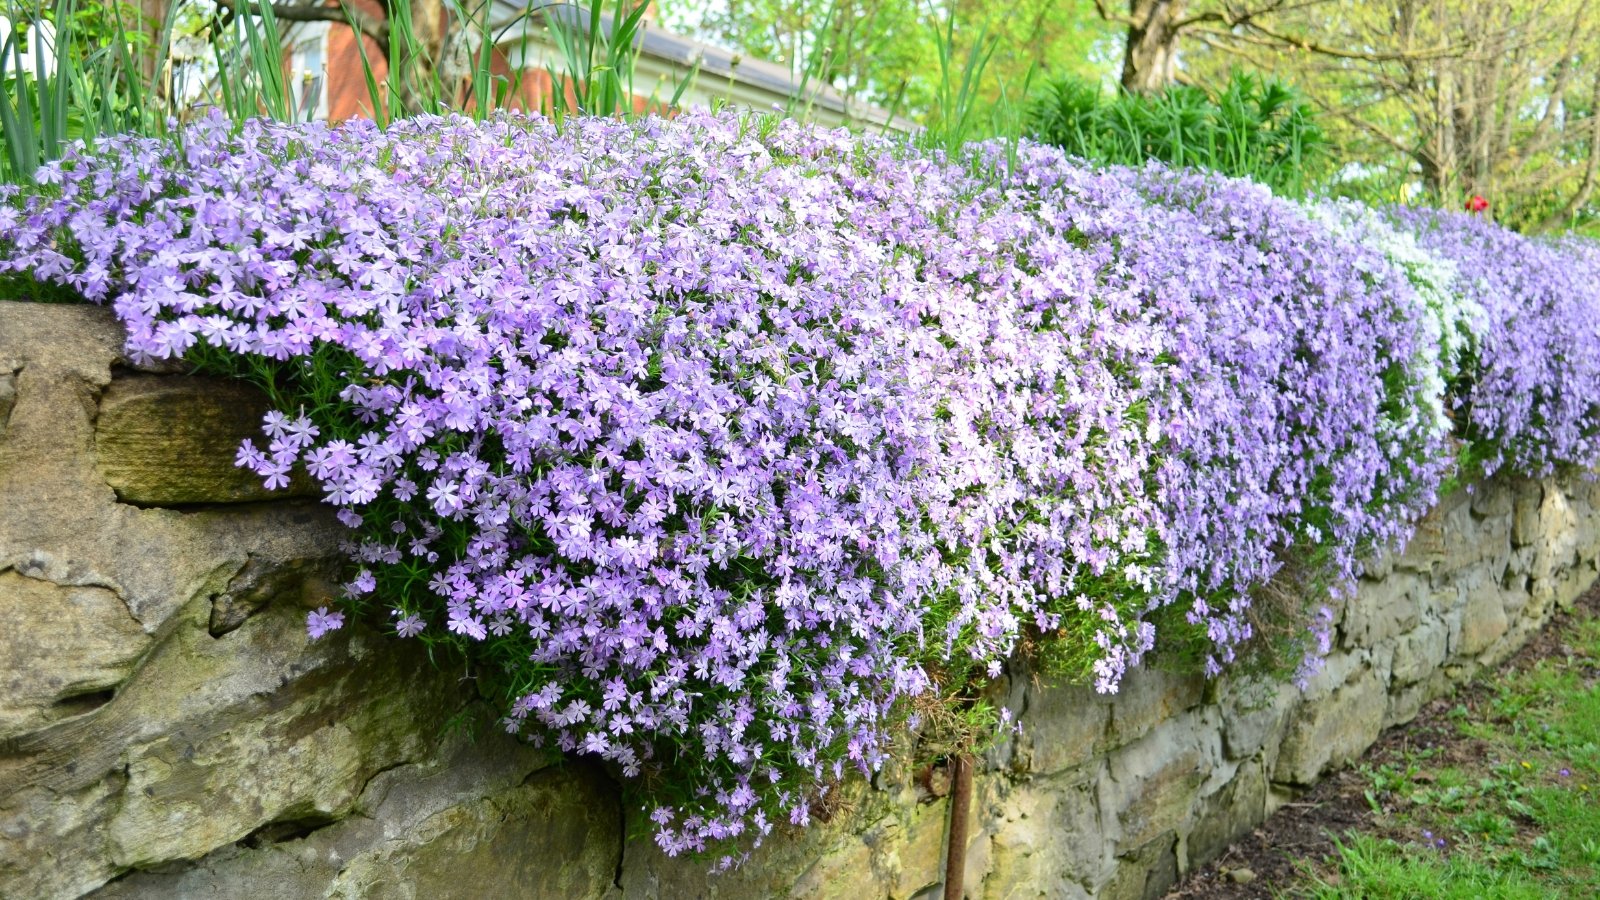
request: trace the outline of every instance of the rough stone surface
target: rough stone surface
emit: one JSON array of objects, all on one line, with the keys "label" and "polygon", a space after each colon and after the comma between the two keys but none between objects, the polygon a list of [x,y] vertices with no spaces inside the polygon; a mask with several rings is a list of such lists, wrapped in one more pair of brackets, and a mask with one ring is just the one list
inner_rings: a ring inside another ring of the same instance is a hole
[{"label": "rough stone surface", "polygon": [[1091,688],[1074,686],[1051,688],[1030,684],[1024,712],[1036,726],[1025,730],[1018,741],[1017,761],[1029,771],[1043,775],[1053,774],[1081,765],[1103,751],[1110,723],[1111,704],[1096,697]]},{"label": "rough stone surface", "polygon": [[270,408],[266,396],[241,383],[209,378],[138,375],[113,381],[101,398],[95,426],[96,451],[102,474],[124,503],[160,506],[281,500],[286,495],[316,495],[315,484],[300,472],[286,491],[266,491],[259,476],[234,465],[234,455],[242,440],[253,439],[259,447],[266,444],[260,430],[263,414]]},{"label": "rough stone surface", "polygon": [[1197,675],[1181,675],[1154,669],[1140,669],[1122,682],[1111,706],[1108,745],[1112,747],[1123,746],[1143,736],[1159,724],[1180,713],[1199,705],[1204,695],[1206,681]]},{"label": "rough stone surface", "polygon": [[[99,406],[121,364],[121,333],[106,310],[0,302],[0,355],[15,387],[0,453],[0,654],[0,897],[76,897],[101,889],[116,896],[405,896],[403,885],[426,887],[419,870],[459,880],[506,877],[506,896],[581,896],[609,891],[621,852],[622,817],[616,787],[601,773],[540,772],[546,762],[491,728],[477,745],[451,750],[444,726],[454,716],[493,717],[456,676],[432,667],[421,650],[355,628],[312,645],[303,625],[307,605],[326,601],[325,564],[342,531],[324,509],[301,500],[174,511],[121,503],[97,459]],[[174,396],[194,385],[177,375]],[[338,848],[310,849],[337,836]]]},{"label": "rough stone surface", "polygon": [[1482,652],[1490,647],[1507,632],[1510,624],[1504,599],[1498,585],[1490,582],[1475,587],[1468,593],[1462,613],[1462,626],[1458,650],[1459,654],[1471,656]]},{"label": "rough stone surface", "polygon": [[[339,528],[315,501],[267,493],[232,467],[233,444],[256,427],[260,406],[231,385],[127,366],[118,327],[105,310],[0,302],[0,617],[0,898],[450,898],[930,898],[941,893],[949,799],[898,761],[869,783],[853,778],[838,788],[825,819],[804,830],[779,827],[739,870],[712,876],[708,860],[665,858],[641,835],[649,826],[607,773],[587,762],[555,760],[494,730],[494,714],[456,674],[434,668],[418,648],[353,625],[324,641],[308,641],[303,614],[336,592]],[[1404,551],[1372,560],[1355,597],[1341,608],[1338,648],[1305,691],[1231,679],[1213,683],[1155,671],[1135,672],[1116,696],[1041,684],[1025,671],[995,684],[991,699],[1018,712],[1022,732],[988,750],[976,778],[965,881],[969,898],[1153,898],[1326,771],[1355,757],[1386,725],[1409,720],[1427,699],[1509,652],[1600,574],[1600,484],[1552,479],[1485,483],[1442,501]],[[477,722],[475,741],[450,723]]]},{"label": "rough stone surface", "polygon": [[1347,763],[1376,741],[1381,729],[1386,706],[1385,692],[1380,673],[1368,666],[1363,666],[1327,697],[1303,704],[1297,716],[1291,723],[1277,760],[1275,780],[1296,785],[1309,785],[1328,768]]},{"label": "rough stone surface", "polygon": [[1419,622],[1418,626],[1399,638],[1395,645],[1391,673],[1391,688],[1398,688],[1423,682],[1439,667],[1447,655],[1448,631],[1441,620],[1429,616]]},{"label": "rough stone surface", "polygon": [[1421,609],[1414,593],[1422,586],[1410,579],[1390,577],[1380,580],[1362,579],[1359,586],[1362,602],[1348,605],[1344,633],[1345,647],[1369,646],[1388,641],[1413,629],[1418,623]]},{"label": "rough stone surface", "polygon": [[1251,831],[1266,815],[1268,781],[1260,759],[1253,759],[1246,763],[1222,789],[1204,798],[1195,814],[1195,824],[1185,840],[1183,861],[1185,872],[1199,861],[1207,861],[1220,855],[1229,844]]},{"label": "rough stone surface", "polygon": [[0,573],[0,620],[6,624],[0,631],[0,657],[8,665],[0,679],[0,739],[33,731],[49,722],[92,711],[95,707],[110,700],[111,692],[128,677],[150,640],[115,593],[100,587],[58,585],[6,571]]},{"label": "rough stone surface", "polygon": [[11,364],[4,360],[0,360],[0,435],[3,435],[15,403],[16,391],[16,369],[21,367]]},{"label": "rough stone surface", "polygon": [[1532,486],[1516,494],[1513,504],[1512,539],[1513,545],[1519,547],[1531,545],[1537,541],[1541,527],[1542,490],[1537,486]]},{"label": "rough stone surface", "polygon": [[1238,686],[1226,696],[1220,706],[1222,746],[1226,760],[1238,760],[1255,756],[1281,728],[1287,709],[1300,695],[1290,686],[1263,686],[1252,691],[1253,685]]},{"label": "rough stone surface", "polygon": [[1082,773],[1075,776],[1042,779],[1020,786],[988,824],[990,867],[980,880],[978,896],[1001,898],[1046,898],[1090,897],[1087,885],[1094,883],[1103,867],[1106,850],[1096,791],[1097,773]]}]

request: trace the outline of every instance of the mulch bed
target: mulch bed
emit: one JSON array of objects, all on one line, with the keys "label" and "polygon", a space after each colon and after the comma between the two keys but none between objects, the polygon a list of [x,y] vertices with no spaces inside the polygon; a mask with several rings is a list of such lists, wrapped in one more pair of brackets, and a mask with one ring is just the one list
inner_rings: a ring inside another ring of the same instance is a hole
[{"label": "mulch bed", "polygon": [[[1372,783],[1351,766],[1332,774],[1277,812],[1245,838],[1234,843],[1221,857],[1193,873],[1167,894],[1167,900],[1270,900],[1300,879],[1305,865],[1325,860],[1335,854],[1335,838],[1355,829],[1382,834],[1383,830],[1364,795]],[[1458,705],[1465,706],[1474,719],[1493,696],[1485,674],[1447,696],[1426,704],[1414,721],[1388,729],[1357,763],[1374,767],[1404,758],[1405,750],[1434,749],[1437,766],[1482,760],[1484,742],[1463,736],[1447,715]],[[1600,616],[1600,588],[1598,584],[1577,601],[1577,612],[1558,612],[1550,624],[1533,635],[1519,652],[1495,671],[1503,673],[1528,669],[1543,658],[1568,656],[1567,629],[1575,615]],[[1234,880],[1239,869],[1249,872],[1247,883]]]}]

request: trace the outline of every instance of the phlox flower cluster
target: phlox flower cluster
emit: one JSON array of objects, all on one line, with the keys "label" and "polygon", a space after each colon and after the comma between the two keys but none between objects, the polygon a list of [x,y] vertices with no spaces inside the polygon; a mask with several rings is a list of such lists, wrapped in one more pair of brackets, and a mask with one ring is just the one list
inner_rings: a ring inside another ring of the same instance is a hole
[{"label": "phlox flower cluster", "polygon": [[[1094,267],[1051,249],[1063,242],[954,167],[787,123],[764,135],[732,116],[634,123],[576,119],[564,133],[541,119],[419,120],[387,129],[204,122],[176,146],[129,140],[48,171],[53,191],[5,222],[6,268],[64,282],[118,311],[135,357],[171,357],[208,349],[279,364],[273,395],[321,400],[267,417],[264,446],[244,445],[238,459],[276,487],[303,465],[360,535],[350,596],[391,602],[398,634],[454,636],[503,668],[509,726],[681,791],[654,813],[660,843],[672,853],[769,827],[772,807],[804,823],[812,784],[881,764],[897,700],[929,689],[924,657],[996,667],[1025,627],[1050,628],[1078,570],[1142,581],[1153,512],[1143,489],[1150,448],[1127,413],[1132,394],[1094,341],[1150,341],[1140,311],[1061,303],[1093,285]],[[1069,601],[1106,647],[1130,640],[1113,607],[1080,596]],[[341,623],[320,610],[309,624],[318,636]]]},{"label": "phlox flower cluster", "polygon": [[[1160,445],[1152,485],[1162,562],[1148,606],[1177,604],[1210,645],[1206,666],[1214,674],[1234,659],[1236,647],[1253,636],[1252,593],[1278,574],[1287,557],[1316,555],[1334,585],[1353,579],[1362,552],[1406,538],[1414,518],[1429,505],[1449,458],[1448,434],[1421,411],[1438,404],[1437,337],[1425,300],[1381,249],[1326,226],[1256,183],[1155,167],[1097,171],[1074,165],[1049,148],[1035,147],[1020,153],[1005,178],[1053,199],[1064,218],[1058,223],[1092,245],[1117,247],[1115,261],[1100,274],[1100,294],[1125,293],[1158,325],[1158,382],[1149,394],[1150,440]],[[1316,613],[1308,624],[1328,621]]]},{"label": "phlox flower cluster", "polygon": [[1414,234],[1420,246],[1458,268],[1457,286],[1465,301],[1484,310],[1486,326],[1473,364],[1463,373],[1461,393],[1456,402],[1457,429],[1471,447],[1474,467],[1489,475],[1505,466],[1521,474],[1542,476],[1567,467],[1591,467],[1600,455],[1600,245],[1584,238],[1539,239],[1518,235],[1478,216],[1420,208],[1402,208],[1389,211],[1398,226]]},{"label": "phlox flower cluster", "polygon": [[1381,211],[1347,199],[1314,202],[1306,208],[1313,218],[1350,240],[1380,250],[1392,266],[1404,273],[1431,318],[1425,321],[1427,348],[1434,362],[1425,372],[1430,382],[1423,394],[1429,405],[1423,412],[1432,412],[1442,430],[1453,431],[1452,411],[1444,409],[1446,397],[1459,401],[1461,392],[1456,381],[1473,369],[1474,355],[1488,327],[1488,315],[1479,303],[1459,286],[1456,263],[1421,247],[1413,235],[1395,226]]},{"label": "phlox flower cluster", "polygon": [[[1051,644],[1106,692],[1155,645],[1157,613],[1170,608],[1206,644],[1209,671],[1221,671],[1252,632],[1255,593],[1294,555],[1314,554],[1334,580],[1352,578],[1362,551],[1403,538],[1450,465],[1442,367],[1502,364],[1494,318],[1520,302],[1516,283],[1451,292],[1484,262],[1423,240],[1427,254],[1366,212],[1309,213],[1249,183],[1156,168],[1093,170],[1048,148],[980,146],[961,159],[783,121],[689,113],[675,120],[421,118],[390,126],[200,122],[173,144],[122,138],[43,169],[37,191],[0,191],[0,271],[63,284],[116,310],[134,356],[228,363],[265,386],[280,406],[238,460],[276,487],[304,467],[352,531],[348,611],[384,605],[398,636],[463,646],[505,702],[505,726],[567,752],[601,757],[644,788],[659,844],[674,854],[807,821],[814,796],[848,767],[870,772],[884,761],[908,700],[965,668],[996,674],[1021,644]],[[1566,428],[1593,435],[1597,411],[1535,374],[1538,415],[1482,418],[1508,448]],[[1540,293],[1528,333],[1593,321],[1594,289],[1573,302]],[[1469,373],[1471,413],[1515,407]],[[1568,462],[1593,462],[1594,446],[1576,438],[1547,451]],[[343,614],[320,608],[307,624],[315,637],[343,626]],[[1598,270],[1588,245],[1548,250]],[[1331,618],[1306,615],[1325,641]]]},{"label": "phlox flower cluster", "polygon": [[1220,246],[1207,271],[1188,278],[1195,310],[1171,306],[1173,328],[1188,326],[1199,353],[1177,365],[1185,374],[1173,414],[1187,417],[1171,457],[1178,462],[1162,485],[1173,506],[1174,556],[1205,559],[1179,587],[1207,593],[1225,584],[1233,597],[1264,581],[1287,548],[1316,549],[1327,555],[1337,583],[1355,578],[1361,553],[1408,537],[1413,519],[1433,503],[1436,486],[1449,464],[1447,437],[1426,414],[1434,366],[1432,316],[1403,271],[1390,265],[1380,246],[1350,240],[1312,220],[1298,207],[1247,181],[1149,169],[1140,181],[1141,192],[1155,205],[1193,216],[1191,227]]}]

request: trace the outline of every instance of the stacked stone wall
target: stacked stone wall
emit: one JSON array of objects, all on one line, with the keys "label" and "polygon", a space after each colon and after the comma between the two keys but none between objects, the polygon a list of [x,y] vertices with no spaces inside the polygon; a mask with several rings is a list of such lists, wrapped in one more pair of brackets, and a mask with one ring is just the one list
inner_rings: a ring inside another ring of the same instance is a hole
[{"label": "stacked stone wall", "polygon": [[[231,466],[235,444],[257,424],[264,400],[236,384],[129,366],[113,319],[95,308],[0,302],[0,897],[206,898],[695,897],[933,897],[939,892],[949,805],[944,772],[897,767],[845,786],[826,823],[773,837],[737,871],[712,876],[705,861],[664,858],[608,773],[585,762],[556,763],[496,731],[466,672],[432,665],[420,648],[354,626],[313,644],[304,633],[305,611],[332,601],[340,530],[305,482],[273,495]],[[986,754],[976,781],[965,884],[971,897],[1153,897],[1304,788],[1372,745],[1383,728],[1410,720],[1427,700],[1509,654],[1595,580],[1600,549],[1600,486],[1583,480],[1493,481],[1449,497],[1425,521],[1407,551],[1373,561],[1355,596],[1338,611],[1336,650],[1306,692],[1140,671],[1114,696],[1041,684],[1024,673],[996,685],[997,698],[1019,713],[1023,731]]]}]

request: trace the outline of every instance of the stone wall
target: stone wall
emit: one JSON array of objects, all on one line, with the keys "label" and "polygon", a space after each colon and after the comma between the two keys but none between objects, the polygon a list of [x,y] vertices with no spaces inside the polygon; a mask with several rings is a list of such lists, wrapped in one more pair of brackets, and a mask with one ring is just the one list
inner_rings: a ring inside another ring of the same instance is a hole
[{"label": "stone wall", "polygon": [[[852,780],[826,823],[771,839],[741,870],[713,877],[703,861],[669,860],[655,851],[607,772],[582,762],[555,764],[487,726],[493,718],[462,671],[434,667],[416,646],[351,627],[312,645],[304,634],[304,612],[331,599],[338,529],[302,483],[288,496],[267,494],[231,466],[233,444],[258,423],[262,400],[237,385],[130,367],[120,356],[120,329],[102,309],[0,302],[0,897],[419,897],[927,897],[939,890],[947,810],[944,772],[888,770],[869,784]],[[1378,560],[1339,618],[1338,648],[1306,695],[1141,671],[1113,698],[1018,677],[997,687],[1025,730],[987,755],[977,777],[965,884],[971,897],[1153,897],[1330,768],[1344,764],[1455,681],[1505,656],[1595,579],[1600,540],[1600,489],[1590,483],[1490,483],[1449,499],[1427,519],[1406,554]]]}]

